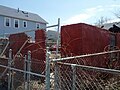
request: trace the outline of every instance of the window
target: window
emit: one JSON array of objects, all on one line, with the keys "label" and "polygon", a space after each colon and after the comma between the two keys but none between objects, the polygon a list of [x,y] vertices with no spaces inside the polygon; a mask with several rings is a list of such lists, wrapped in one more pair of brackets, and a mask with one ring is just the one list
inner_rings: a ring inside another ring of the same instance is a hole
[{"label": "window", "polygon": [[38,23],[36,23],[36,28],[39,29],[40,28],[40,24]]},{"label": "window", "polygon": [[52,37],[52,35],[49,36]]},{"label": "window", "polygon": [[27,21],[23,21],[23,27],[27,27]]},{"label": "window", "polygon": [[19,28],[19,20],[18,19],[14,19],[14,26],[15,28]]},{"label": "window", "polygon": [[4,24],[5,26],[10,27],[11,25],[11,18],[5,17]]}]

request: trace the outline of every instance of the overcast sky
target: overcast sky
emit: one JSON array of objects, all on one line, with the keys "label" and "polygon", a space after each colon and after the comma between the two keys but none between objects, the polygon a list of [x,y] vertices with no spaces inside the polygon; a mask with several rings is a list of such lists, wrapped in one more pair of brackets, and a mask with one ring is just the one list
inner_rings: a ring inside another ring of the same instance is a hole
[{"label": "overcast sky", "polygon": [[0,0],[0,5],[2,5],[10,7],[17,9],[18,7],[21,10],[32,12],[38,14],[43,18],[49,23],[48,25],[56,24],[57,23],[57,19],[59,18],[61,19],[61,23],[62,25],[74,23],[80,23],[80,22],[92,24],[96,22],[99,18],[103,16],[106,17],[113,19],[116,19],[114,15],[114,13],[120,9],[120,0]]}]

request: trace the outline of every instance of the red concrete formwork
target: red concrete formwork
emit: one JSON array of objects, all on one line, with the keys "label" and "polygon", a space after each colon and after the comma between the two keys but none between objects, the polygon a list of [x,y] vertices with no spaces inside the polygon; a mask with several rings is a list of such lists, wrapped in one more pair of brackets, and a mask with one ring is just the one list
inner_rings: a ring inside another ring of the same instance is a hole
[{"label": "red concrete formwork", "polygon": [[[38,30],[36,31],[35,32],[35,41],[36,42],[32,43],[28,41],[25,45],[22,49],[20,53],[21,53],[22,57],[23,56],[27,55],[27,52],[30,51],[31,51],[32,65],[31,67],[33,72],[43,72],[45,69],[45,55],[46,57],[45,52],[45,48],[46,50],[45,43],[45,34],[44,30]],[[13,55],[15,55],[22,46],[26,40],[28,40],[29,36],[28,38],[27,35],[24,33],[18,33],[20,34],[16,34],[10,35],[9,40],[10,38],[10,44],[9,49],[10,47],[13,51]],[[19,57],[21,58],[16,58],[15,61],[15,67],[21,69],[23,69],[24,62],[23,58]]]},{"label": "red concrete formwork", "polygon": [[13,55],[15,55],[26,41],[27,39],[28,41],[28,36],[24,33],[20,33],[18,34],[11,34],[9,37],[9,43],[10,41],[9,49],[13,49],[12,50]]},{"label": "red concrete formwork", "polygon": [[32,63],[31,61],[32,68],[31,66],[32,69],[31,70],[35,72],[43,72],[45,69],[45,58],[46,54],[45,56],[45,49],[39,44],[41,43],[28,43],[24,49],[26,52],[26,54],[28,50],[31,51]]},{"label": "red concrete formwork", "polygon": [[45,31],[43,30],[39,30],[35,31],[35,43],[27,43],[25,47],[24,48],[24,53],[27,53],[27,51],[31,51],[32,59],[32,64],[31,62],[32,68],[31,66],[32,70],[32,71],[41,73],[44,72],[45,68],[46,53],[45,39],[46,39],[45,35]]},{"label": "red concrete formwork", "polygon": [[116,48],[120,49],[120,33],[117,33],[116,36],[116,43],[117,41],[116,45],[117,47]]},{"label": "red concrete formwork", "polygon": [[[70,56],[74,54],[77,55],[77,53],[82,54],[81,52],[76,52],[75,50],[81,51],[82,50],[82,46],[81,48],[82,44],[81,43],[77,44],[79,42],[82,42],[82,34],[79,30],[79,29],[79,25],[75,24],[76,25],[70,26],[71,25],[63,26],[61,28],[61,46],[62,52],[61,53],[63,58],[64,54],[66,56]],[[74,29],[75,27],[76,29],[74,32]],[[72,43],[75,42],[76,44]],[[76,27],[78,27],[77,29]]]},{"label": "red concrete formwork", "polygon": [[[71,56],[75,56],[85,54],[89,54],[94,53],[103,52],[106,46],[107,47],[110,43],[110,36],[109,32],[100,28],[97,28],[97,27],[82,23],[78,23],[80,24],[75,24],[64,26],[61,27],[61,51],[62,57]],[[95,58],[94,59],[88,58],[84,58],[86,59],[82,61],[81,64],[96,66],[104,66],[105,68],[106,64],[106,60],[102,60],[103,61],[102,63],[100,58],[99,59]],[[75,61],[71,61],[74,63],[75,63]]]},{"label": "red concrete formwork", "polygon": [[[39,30],[35,31],[35,42],[38,42],[45,41],[46,37],[46,33],[45,30]],[[44,46],[45,46],[45,45],[44,44]]]},{"label": "red concrete formwork", "polygon": [[[24,67],[24,61],[22,57],[20,55],[20,58],[18,58],[18,55],[16,55],[17,53],[23,45],[28,39],[28,36],[24,33],[20,33],[16,34],[12,34],[9,36],[9,40],[10,44],[8,49],[13,49],[12,50],[12,52],[13,56],[17,56],[16,57],[15,59],[14,57],[14,64],[16,68],[23,69]],[[24,56],[22,52],[19,52],[21,53],[19,54]],[[8,50],[8,51],[9,51],[10,50]],[[7,54],[8,56],[8,53]]]},{"label": "red concrete formwork", "polygon": [[[113,63],[113,67],[117,69],[120,69],[120,62],[119,58],[120,60],[120,55],[119,55],[115,57],[118,57],[118,60],[115,60]],[[120,51],[120,33],[117,33],[116,36],[116,49],[119,49]]]}]

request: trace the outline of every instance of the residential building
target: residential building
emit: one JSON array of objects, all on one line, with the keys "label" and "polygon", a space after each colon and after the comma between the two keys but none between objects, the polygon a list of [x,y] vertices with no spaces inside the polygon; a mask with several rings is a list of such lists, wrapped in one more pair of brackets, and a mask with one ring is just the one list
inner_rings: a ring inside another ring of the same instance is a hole
[{"label": "residential building", "polygon": [[120,22],[114,22],[110,23],[106,23],[102,26],[103,28],[108,30],[110,28],[115,24],[116,26],[120,27]]},{"label": "residential building", "polygon": [[[18,8],[19,9],[15,9],[8,7],[0,5],[0,37],[4,36],[5,34],[9,34],[16,33],[28,30],[33,30],[42,29],[46,29],[46,26],[47,22],[42,18],[38,15],[30,12],[23,11]],[[34,32],[30,32],[26,34],[28,34],[32,36],[30,37],[34,37]]]},{"label": "residential building", "polygon": [[47,39],[55,42],[57,41],[57,31],[49,30],[47,32]]},{"label": "residential building", "polygon": [[115,19],[117,20],[111,20],[99,26],[99,25],[96,26],[107,30],[112,27],[114,26],[112,25],[115,25],[119,27],[120,27],[120,19]]},{"label": "residential building", "polygon": [[[58,37],[59,34],[60,37],[60,33],[58,34],[57,31],[49,30],[46,32],[46,38],[48,47],[49,46],[56,45]],[[59,39],[59,44],[60,42],[60,38]]]}]

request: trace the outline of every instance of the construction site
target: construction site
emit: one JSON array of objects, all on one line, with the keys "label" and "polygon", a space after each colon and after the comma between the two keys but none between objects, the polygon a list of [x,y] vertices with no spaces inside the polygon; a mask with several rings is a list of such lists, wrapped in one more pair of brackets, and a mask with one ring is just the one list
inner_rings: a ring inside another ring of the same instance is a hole
[{"label": "construction site", "polygon": [[[94,26],[83,23],[72,24],[63,26],[60,27],[60,19],[58,19],[58,23],[57,24],[46,27],[46,29],[49,28],[56,27],[57,29],[57,41],[53,43],[57,45],[55,47],[51,47],[51,44],[48,43],[46,37],[46,31],[41,29],[30,30],[11,34],[7,34],[6,37],[0,38],[0,90],[120,90],[120,48],[120,33],[120,29],[118,26],[117,29],[114,25],[108,30],[104,29]],[[34,41],[25,33],[34,32],[35,36]]]},{"label": "construction site", "polygon": [[[115,12],[117,19],[112,16],[111,12],[120,7],[120,0],[106,0],[102,1],[90,0],[83,1],[79,0],[74,1],[70,0],[69,1],[61,0],[59,2],[55,0],[52,1],[42,0],[31,1],[27,0],[19,1],[5,0],[1,1],[2,5],[0,5],[0,90],[120,90],[120,12]],[[97,18],[102,15],[105,17],[101,17],[100,20]],[[94,21],[98,20],[95,25]],[[45,17],[46,19],[42,18],[41,16]],[[59,16],[58,20],[55,18]],[[50,24],[46,21],[47,19]],[[118,20],[117,22],[114,20]]]}]

